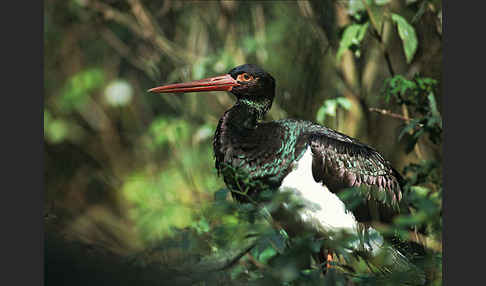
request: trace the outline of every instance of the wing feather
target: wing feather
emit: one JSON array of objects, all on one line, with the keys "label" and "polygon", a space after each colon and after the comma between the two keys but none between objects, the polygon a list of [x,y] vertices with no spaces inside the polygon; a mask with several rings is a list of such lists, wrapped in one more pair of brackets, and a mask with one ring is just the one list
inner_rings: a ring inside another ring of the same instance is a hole
[{"label": "wing feather", "polygon": [[315,181],[325,183],[332,192],[339,192],[341,189],[353,187],[361,187],[360,189],[365,191],[365,197],[375,200],[393,208],[397,207],[402,197],[402,192],[400,184],[402,179],[400,175],[381,154],[371,147],[361,143],[355,139],[328,128],[321,127],[321,130],[313,130],[308,136],[308,141],[312,151],[313,155],[312,173]]}]

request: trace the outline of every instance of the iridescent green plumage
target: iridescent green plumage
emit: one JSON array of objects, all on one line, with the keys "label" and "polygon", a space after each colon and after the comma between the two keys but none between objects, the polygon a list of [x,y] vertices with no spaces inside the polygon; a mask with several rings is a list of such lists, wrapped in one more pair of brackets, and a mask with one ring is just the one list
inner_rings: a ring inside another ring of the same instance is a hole
[{"label": "iridescent green plumage", "polygon": [[253,194],[261,189],[272,188],[278,188],[282,180],[291,169],[291,164],[300,158],[305,150],[306,144],[302,139],[301,135],[309,123],[302,121],[285,120],[266,123],[259,123],[255,120],[249,120],[245,119],[254,114],[251,107],[241,102],[225,113],[219,123],[214,139],[214,148],[216,160],[216,167],[223,176],[227,184],[234,190],[244,191],[250,186],[249,193]]}]

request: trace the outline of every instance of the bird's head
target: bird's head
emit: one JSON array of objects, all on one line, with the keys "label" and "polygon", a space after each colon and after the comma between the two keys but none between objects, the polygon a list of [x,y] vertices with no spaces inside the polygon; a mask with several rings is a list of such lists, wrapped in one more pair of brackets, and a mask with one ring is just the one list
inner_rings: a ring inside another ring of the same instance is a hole
[{"label": "bird's head", "polygon": [[275,95],[275,81],[273,77],[258,66],[251,64],[244,64],[231,69],[227,74],[223,75],[194,81],[185,83],[172,84],[156,87],[148,90],[149,92],[162,93],[178,93],[191,92],[214,91],[228,91],[235,95],[239,102],[256,108],[265,113],[270,109]]},{"label": "bird's head", "polygon": [[228,73],[238,84],[229,91],[237,97],[237,99],[253,101],[258,101],[266,100],[273,101],[275,93],[275,81],[273,77],[258,66],[251,64],[244,64],[231,69]]}]

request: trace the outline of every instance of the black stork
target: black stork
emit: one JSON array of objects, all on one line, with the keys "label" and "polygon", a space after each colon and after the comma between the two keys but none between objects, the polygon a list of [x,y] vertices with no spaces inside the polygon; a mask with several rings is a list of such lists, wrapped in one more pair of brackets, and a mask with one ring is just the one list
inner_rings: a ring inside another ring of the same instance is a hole
[{"label": "black stork", "polygon": [[[244,64],[231,69],[227,74],[185,83],[172,84],[153,88],[148,92],[161,93],[173,93],[215,91],[227,91],[236,96],[236,104],[224,113],[218,124],[213,141],[216,168],[223,177],[228,189],[236,191],[246,190],[249,197],[256,196],[260,190],[267,188],[282,191],[290,191],[304,202],[305,206],[295,216],[295,221],[283,224],[291,234],[309,227],[318,233],[326,233],[342,230],[358,233],[358,229],[376,232],[369,224],[372,220],[388,223],[400,212],[402,197],[402,177],[379,152],[353,138],[329,128],[308,121],[289,119],[266,122],[261,121],[271,107],[275,96],[276,80],[269,74],[254,64]],[[365,191],[365,201],[350,212],[335,193],[350,187]],[[379,236],[368,244],[368,250],[375,253],[383,244],[383,238]],[[246,197],[236,192],[232,195],[239,201],[246,201]],[[403,257],[398,251],[393,256]]]}]

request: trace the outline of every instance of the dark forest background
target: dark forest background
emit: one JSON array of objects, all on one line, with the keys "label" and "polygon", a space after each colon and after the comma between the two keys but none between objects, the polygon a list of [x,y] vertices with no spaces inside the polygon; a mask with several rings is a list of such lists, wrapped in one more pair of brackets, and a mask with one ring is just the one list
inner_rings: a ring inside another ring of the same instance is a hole
[{"label": "dark forest background", "polygon": [[221,92],[177,95],[153,95],[146,90],[162,84],[198,79],[225,73],[238,64],[255,63],[271,73],[277,81],[276,101],[266,119],[298,118],[315,121],[354,137],[380,151],[407,179],[408,198],[419,206],[412,216],[400,218],[393,227],[421,224],[428,232],[419,239],[431,252],[426,268],[431,285],[442,285],[442,120],[441,116],[442,42],[442,1],[428,0],[268,1],[239,1],[45,0],[44,5],[44,123],[45,197],[44,204],[46,285],[111,284],[203,285],[263,283],[298,285],[324,280],[327,285],[378,284],[365,266],[356,266],[357,272],[350,276],[334,274],[309,280],[293,254],[277,264],[271,262],[281,251],[275,243],[261,246],[223,270],[213,271],[245,247],[245,235],[250,229],[271,240],[276,236],[268,222],[250,220],[234,205],[214,167],[212,139],[219,118],[235,101],[231,95]]}]

